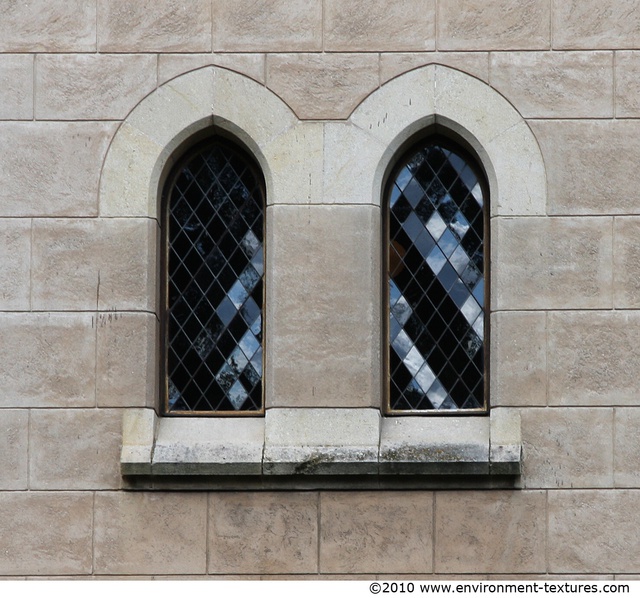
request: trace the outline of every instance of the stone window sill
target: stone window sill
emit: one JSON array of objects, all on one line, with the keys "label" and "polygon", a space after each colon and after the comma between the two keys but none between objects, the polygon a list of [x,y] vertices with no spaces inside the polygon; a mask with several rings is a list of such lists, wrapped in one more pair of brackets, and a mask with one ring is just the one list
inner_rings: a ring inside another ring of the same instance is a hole
[{"label": "stone window sill", "polygon": [[324,488],[329,480],[338,480],[335,485],[343,488],[349,476],[358,481],[380,478],[405,478],[415,485],[416,478],[435,476],[516,476],[520,474],[521,454],[520,418],[517,411],[504,408],[494,408],[488,417],[452,416],[446,417],[382,417],[377,409],[289,408],[268,409],[264,418],[159,418],[152,409],[128,409],[123,422],[122,474],[137,482],[183,478],[195,479],[216,486],[216,479],[235,480],[260,480],[263,488],[289,479],[294,487],[302,481],[316,480]]}]

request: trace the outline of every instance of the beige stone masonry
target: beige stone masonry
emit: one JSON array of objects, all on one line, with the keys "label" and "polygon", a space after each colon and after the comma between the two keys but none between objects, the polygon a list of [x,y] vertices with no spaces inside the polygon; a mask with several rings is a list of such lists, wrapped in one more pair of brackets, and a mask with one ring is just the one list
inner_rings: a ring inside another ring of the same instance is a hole
[{"label": "beige stone masonry", "polygon": [[635,180],[629,173],[635,172],[640,159],[640,121],[634,120],[553,120],[545,121],[537,120],[530,123],[543,152],[547,169],[549,196],[549,214],[601,215],[606,214],[632,214],[640,212],[640,198]]},{"label": "beige stone masonry", "polygon": [[12,0],[1,0],[0,5],[0,13],[3,17],[0,21],[0,52],[92,52],[96,50],[96,3],[83,0],[66,0],[62,2],[53,2],[49,0],[29,0],[25,2],[16,2]]},{"label": "beige stone masonry", "polygon": [[602,574],[611,573],[638,573],[637,556],[640,550],[640,539],[637,533],[640,516],[640,490],[575,490],[570,492],[564,491],[550,491],[548,495],[549,525],[548,551],[549,573],[573,574],[598,572]]},{"label": "beige stone masonry", "polygon": [[263,574],[293,574],[316,573],[318,565],[318,497],[317,493],[299,493],[249,492],[244,494],[212,493],[209,500],[209,555],[208,572],[214,574],[246,574],[259,572]]},{"label": "beige stone masonry", "polygon": [[494,220],[492,250],[492,260],[500,266],[492,270],[492,304],[496,310],[545,309],[579,309],[612,308],[612,297],[613,223],[611,218],[507,218]]},{"label": "beige stone masonry", "polygon": [[251,0],[216,0],[213,4],[213,50],[225,52],[294,52],[317,51],[322,50],[322,0],[264,0],[257,4]]},{"label": "beige stone masonry", "polygon": [[380,71],[381,85],[394,78],[416,68],[432,64],[437,64],[446,66],[456,69],[485,81],[489,81],[489,52],[391,52],[380,54]]},{"label": "beige stone masonry", "polygon": [[0,120],[18,120],[22,119],[29,120],[33,117],[33,74],[34,56],[15,54],[13,55],[0,55]]},{"label": "beige stone masonry", "polygon": [[602,312],[587,311],[583,312],[564,312],[550,313],[548,319],[549,404],[572,406],[618,406],[633,405],[637,403],[637,373],[640,369],[640,351],[637,341],[640,330],[640,314],[636,311],[616,311]]},{"label": "beige stone masonry", "polygon": [[124,0],[97,0],[98,51],[103,52],[196,52],[211,51],[211,0],[191,0],[188,4],[177,0],[142,0],[135,2]]},{"label": "beige stone masonry", "polygon": [[557,49],[613,49],[636,48],[640,42],[640,3],[636,0],[600,0],[596,1],[574,0],[553,0],[553,47]]},{"label": "beige stone masonry", "polygon": [[439,50],[525,50],[548,49],[550,45],[550,0],[531,0],[525,3],[520,0],[495,0],[491,2],[478,2],[474,0],[447,0],[438,4],[438,31],[437,46]]},{"label": "beige stone masonry", "polygon": [[435,500],[435,572],[440,574],[507,573],[541,573],[545,571],[545,493],[541,491],[506,491],[478,492],[469,491],[465,492],[437,492]]},{"label": "beige stone masonry", "polygon": [[380,306],[378,233],[380,226],[379,209],[371,206],[274,206],[267,209],[268,237],[266,318],[269,328],[266,350],[265,390],[267,407],[297,406],[320,407],[376,407],[380,405],[378,390],[380,386],[379,369]]},{"label": "beige stone masonry", "polygon": [[[491,84],[508,98],[525,118],[577,118],[581,117],[602,118],[611,118],[613,114],[613,54],[609,52],[500,52],[491,54]],[[520,172],[521,176],[528,176],[526,172]]]},{"label": "beige stone masonry", "polygon": [[300,119],[342,120],[347,118],[354,109],[379,83],[379,68],[377,55],[369,53],[361,54],[338,53],[316,54],[268,54],[267,59],[267,85],[288,104]]},{"label": "beige stone masonry", "polygon": [[154,311],[156,307],[156,291],[155,268],[148,265],[155,263],[158,226],[156,220],[141,219],[46,219],[34,221],[33,235],[32,304],[35,309],[78,310],[131,310]]},{"label": "beige stone masonry", "polygon": [[88,575],[92,573],[92,529],[93,493],[87,492],[0,492],[0,532],[3,548],[0,552],[0,575]]},{"label": "beige stone masonry", "polygon": [[0,490],[26,490],[28,486],[28,429],[29,411],[25,409],[3,409],[0,413],[1,417],[0,432]]},{"label": "beige stone masonry", "polygon": [[80,120],[123,119],[138,102],[156,87],[156,57],[151,55],[125,55],[85,54],[79,55],[59,54],[57,55],[41,55],[36,58],[36,91],[35,102],[37,119]]},{"label": "beige stone masonry", "polygon": [[324,7],[324,50],[329,51],[406,51],[415,50],[422,51],[435,49],[435,0],[402,0],[391,3],[385,3],[374,0],[358,0],[347,2],[340,0],[327,0]]},{"label": "beige stone masonry", "polygon": [[122,483],[118,465],[118,461],[122,440],[122,416],[120,410],[112,409],[33,409],[30,414],[29,437],[29,486],[31,490],[72,490],[119,489]]},{"label": "beige stone masonry", "polygon": [[11,310],[28,310],[30,306],[30,279],[31,241],[31,220],[0,219],[0,311]]},{"label": "beige stone masonry", "polygon": [[97,333],[96,368],[96,401],[98,407],[156,407],[158,392],[157,365],[160,361],[159,349],[159,323],[155,314],[112,311],[97,314],[96,325]]},{"label": "beige stone masonry", "polygon": [[0,407],[93,407],[95,403],[95,323],[93,314],[0,313],[0,322],[3,332],[0,336],[0,354],[4,356],[0,364]]},{"label": "beige stone masonry", "polygon": [[180,53],[174,54],[170,53],[166,54],[158,54],[158,84],[161,85],[174,78],[193,70],[208,66],[217,66],[226,68],[239,74],[243,74],[260,83],[265,83],[265,55],[258,53],[214,53],[188,54]]},{"label": "beige stone masonry", "polygon": [[616,117],[621,118],[636,118],[640,117],[640,52],[632,51],[619,51],[615,53],[615,87]]},{"label": "beige stone masonry", "polygon": [[542,312],[515,312],[492,313],[490,326],[491,334],[491,380],[490,397],[492,407],[507,406],[544,406],[546,402],[546,384],[547,374],[546,351],[546,314]]},{"label": "beige stone masonry", "polygon": [[637,488],[640,484],[640,469],[638,465],[640,461],[640,444],[638,440],[638,429],[640,429],[640,409],[636,407],[628,408],[615,408],[614,413],[614,481],[616,487],[633,487]]},{"label": "beige stone masonry", "polygon": [[594,409],[580,408],[521,409],[523,437],[523,481],[526,488],[607,488],[613,486],[613,410],[609,408]]},{"label": "beige stone masonry", "polygon": [[630,217],[616,217],[614,221],[614,279],[613,283],[614,291],[614,304],[616,308],[640,308],[640,217],[632,216]]},{"label": "beige stone masonry", "polygon": [[94,573],[107,575],[202,574],[206,572],[207,495],[203,493],[138,493],[102,492],[95,495],[94,546]]},{"label": "beige stone masonry", "polygon": [[321,495],[320,514],[322,525],[320,532],[320,572],[325,573],[343,574],[356,573],[394,573],[398,574],[429,573],[433,571],[433,533],[432,528],[433,502],[431,493],[399,492],[354,493],[336,492],[326,492]]},{"label": "beige stone masonry", "polygon": [[97,203],[96,198],[101,167],[110,139],[116,128],[112,123],[13,122],[0,122],[0,178],[3,182],[0,192],[0,216],[20,217],[37,216],[97,216]]}]

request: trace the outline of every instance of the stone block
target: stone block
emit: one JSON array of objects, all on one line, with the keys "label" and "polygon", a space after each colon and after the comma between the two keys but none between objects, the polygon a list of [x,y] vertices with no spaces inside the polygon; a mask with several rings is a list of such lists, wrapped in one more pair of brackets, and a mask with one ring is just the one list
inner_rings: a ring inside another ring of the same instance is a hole
[{"label": "stone block", "polygon": [[159,218],[161,208],[158,199],[161,171],[158,164],[163,158],[168,161],[169,155],[160,144],[152,140],[145,134],[125,121],[119,129],[111,145],[104,164],[100,181],[99,212],[102,217],[144,217]]},{"label": "stone block", "polygon": [[32,119],[34,102],[33,95],[33,79],[34,59],[32,55],[13,54],[0,56],[0,119],[7,120]]},{"label": "stone block", "polygon": [[212,65],[217,65],[238,73],[246,75],[258,82],[264,83],[265,77],[265,55],[257,53],[221,53],[213,54],[209,53],[195,54],[163,54],[158,55],[158,84],[161,85],[175,77],[196,69]]},{"label": "stone block", "polygon": [[640,349],[637,342],[640,332],[640,315],[636,312],[615,311],[611,312],[587,312],[581,313],[561,312],[548,314],[548,400],[550,405],[598,406],[633,405],[637,403],[637,373],[640,369]]},{"label": "stone block", "polygon": [[387,148],[366,131],[349,123],[324,123],[324,157],[322,202],[327,203],[370,204],[379,205],[381,199],[375,195],[374,176]]},{"label": "stone block", "polygon": [[613,52],[500,52],[491,54],[491,84],[508,98],[525,118],[574,118],[579,117],[604,118],[613,116]]},{"label": "stone block", "polygon": [[380,433],[380,412],[376,409],[268,409],[266,415],[264,441],[264,473],[276,475],[347,474],[376,474],[378,470],[378,448]]},{"label": "stone block", "polygon": [[160,362],[158,332],[159,325],[155,314],[116,312],[97,314],[96,390],[96,398],[98,407],[154,407],[157,399],[157,372]]},{"label": "stone block", "polygon": [[500,0],[489,3],[472,0],[450,0],[438,4],[438,35],[437,44],[439,50],[460,50],[464,51],[483,50],[525,50],[548,49],[550,45],[550,3],[546,0],[531,0],[524,3],[520,0]]},{"label": "stone block", "polygon": [[497,173],[498,181],[489,180],[493,191],[497,190],[497,197],[489,199],[491,216],[535,216],[547,214],[547,180],[545,166],[537,141],[527,123],[519,122],[518,124],[486,140],[481,152],[488,152],[490,157],[488,163]]},{"label": "stone block", "polygon": [[433,533],[432,529],[433,507],[432,492],[409,492],[326,492],[321,495],[320,510],[322,525],[320,533],[320,572],[324,574],[345,574],[358,573],[381,574],[387,573],[400,574],[420,573],[425,574],[432,572]]},{"label": "stone block", "polygon": [[0,315],[0,327],[3,332],[0,336],[0,353],[3,357],[0,367],[0,407],[93,407],[95,402],[95,340],[94,319],[91,314],[47,314],[14,313]]},{"label": "stone block", "polygon": [[614,307],[619,308],[640,308],[640,217],[616,217],[614,221]]},{"label": "stone block", "polygon": [[345,54],[341,53],[319,54],[300,54],[275,54],[267,56],[267,86],[289,104],[300,119],[346,119],[357,105],[379,85],[378,58],[376,54]]},{"label": "stone block", "polygon": [[635,120],[551,121],[536,120],[530,123],[541,146],[546,166],[549,192],[548,209],[550,214],[631,214],[640,212],[640,197],[637,192],[635,180],[628,174],[635,171],[640,160],[640,122]]},{"label": "stone block", "polygon": [[27,490],[28,480],[28,428],[29,412],[25,410],[19,410],[3,409],[0,413],[0,490]]},{"label": "stone block", "polygon": [[640,21],[638,0],[603,0],[595,3],[582,0],[553,0],[553,48],[558,49],[586,49],[590,50],[636,48],[640,42]]},{"label": "stone block", "polygon": [[613,483],[613,409],[561,408],[525,409],[521,411],[523,436],[523,482],[526,488],[602,488],[611,487]]},{"label": "stone block", "polygon": [[137,106],[127,118],[126,123],[155,143],[167,153],[171,153],[195,133],[204,128],[213,124],[213,103],[215,70],[211,68],[202,68],[170,81],[160,87]]},{"label": "stone block", "polygon": [[89,575],[92,571],[92,530],[93,492],[2,492],[0,496],[0,531],[3,547],[0,553],[0,575]]},{"label": "stone block", "polygon": [[498,408],[492,408],[490,416],[490,472],[494,474],[517,475],[521,474],[522,446],[521,419],[519,410]]},{"label": "stone block", "polygon": [[88,310],[154,310],[156,295],[155,277],[157,224],[155,220],[141,218],[137,219],[89,219],[55,220],[51,219],[33,222],[32,304],[35,309]]},{"label": "stone block", "polygon": [[387,417],[382,420],[380,439],[380,474],[422,474],[426,473],[439,474],[474,474],[485,475],[489,473],[489,451],[490,447],[489,418],[457,418],[439,417],[405,418],[399,417],[391,418]]},{"label": "stone block", "polygon": [[0,177],[4,182],[0,191],[0,215],[9,217],[92,216],[97,215],[97,203],[96,199],[101,167],[111,137],[115,130],[113,123],[3,122],[0,126],[0,137],[4,140],[0,147]]},{"label": "stone block", "polygon": [[206,573],[207,497],[205,493],[140,492],[136,493],[104,492],[96,493],[95,502],[94,541],[94,573],[107,575],[202,574]]},{"label": "stone block", "polygon": [[[351,122],[380,141],[387,149],[385,167],[399,148],[397,138],[401,136],[403,140],[433,124],[435,109],[434,94],[436,66],[415,70],[387,83],[361,103],[351,117]],[[380,174],[380,185],[383,178]],[[392,106],[393,110],[388,109]]]},{"label": "stone block", "polygon": [[472,77],[462,76],[459,72],[447,67],[435,66],[435,111],[440,119],[444,118],[448,120],[452,129],[460,126],[463,136],[472,133],[481,145],[487,144],[497,136],[505,133],[517,125],[522,125],[522,117],[503,97],[486,84]]},{"label": "stone block", "polygon": [[617,407],[614,411],[614,483],[615,487],[638,487],[640,482],[640,469],[638,465],[640,461],[640,443],[638,439],[638,431],[640,427],[640,409],[634,407],[628,408]]},{"label": "stone block", "polygon": [[208,571],[212,574],[293,574],[316,573],[318,558],[318,493],[305,493],[249,492],[243,493],[211,493],[209,515],[209,558]]},{"label": "stone block", "polygon": [[252,0],[216,0],[213,4],[213,50],[225,52],[291,52],[320,51],[322,47],[322,0],[268,0],[256,3]]},{"label": "stone block", "polygon": [[546,314],[541,312],[504,312],[492,314],[490,339],[491,345],[491,375],[490,402],[493,407],[506,406],[544,406],[546,402],[546,385],[547,375],[546,352]]},{"label": "stone block", "polygon": [[267,209],[267,244],[270,253],[267,263],[267,285],[266,319],[270,324],[266,350],[266,407],[380,407],[380,289],[379,210],[372,206],[273,206]]},{"label": "stone block", "polygon": [[120,469],[120,459],[122,420],[121,410],[107,409],[53,409],[39,410],[31,410],[29,433],[29,480],[31,489],[46,490],[72,490],[117,489],[121,486]]},{"label": "stone block", "polygon": [[440,574],[507,573],[545,573],[546,500],[544,491],[481,491],[455,492],[445,491],[436,493],[435,506],[435,572]]},{"label": "stone block", "polygon": [[91,52],[96,50],[96,3],[83,0],[71,0],[63,2],[52,2],[48,0],[29,0],[25,2],[16,2],[12,0],[1,0],[0,7],[2,18],[0,22],[0,52]]},{"label": "stone block", "polygon": [[98,30],[98,51],[103,52],[204,52],[211,51],[211,3],[207,0],[196,0],[186,3],[175,0],[157,0],[138,2],[132,2],[125,0],[98,0],[97,26]]},{"label": "stone block", "polygon": [[36,118],[41,119],[61,120],[120,119],[124,118],[138,102],[156,87],[156,56],[142,54],[132,55],[110,55],[92,54],[66,55],[42,55],[37,57],[36,78]]},{"label": "stone block", "polygon": [[30,306],[30,270],[31,248],[31,224],[30,220],[6,219],[0,219],[0,287],[3,291],[0,295],[0,310],[28,310]]},{"label": "stone block", "polygon": [[163,418],[159,420],[158,433],[153,452],[152,472],[159,474],[260,475],[262,471],[262,462],[265,431],[265,423],[263,418],[241,417],[243,418]]},{"label": "stone block", "polygon": [[150,474],[156,432],[158,421],[154,409],[125,409],[123,415],[122,436],[121,469],[123,475],[138,474]]},{"label": "stone block", "polygon": [[397,76],[416,68],[431,64],[445,65],[476,77],[484,81],[489,81],[489,53],[485,52],[405,52],[390,52],[380,54],[380,75],[382,84]]},{"label": "stone block", "polygon": [[[214,88],[213,103],[214,125],[219,123],[233,133],[253,151],[255,155],[260,155],[265,146],[284,132],[298,123],[290,107],[279,97],[267,88],[248,78],[240,76],[228,70],[216,69],[214,76]],[[268,189],[270,174],[265,172]]]},{"label": "stone block", "polygon": [[270,143],[262,149],[270,170],[270,184],[267,193],[267,203],[322,203],[324,127],[322,123],[314,123],[301,122],[296,126],[289,129],[279,135]]},{"label": "stone block", "polygon": [[549,572],[575,574],[597,572],[601,574],[614,573],[634,573],[638,571],[637,555],[640,551],[640,536],[636,533],[640,522],[640,490],[575,490],[570,492],[562,491],[550,491],[548,495],[549,526],[548,553]]},{"label": "stone block", "polygon": [[587,309],[612,307],[612,218],[541,218],[533,217],[528,218],[500,218],[493,230],[492,261],[497,265],[492,272],[492,305],[499,310],[546,309]]},{"label": "stone block", "polygon": [[337,0],[330,0],[324,4],[324,51],[408,51],[413,50],[422,51],[435,49],[435,0],[402,0],[391,3],[383,3],[373,0],[359,0],[348,2]]},{"label": "stone block", "polygon": [[619,118],[632,117],[636,118],[640,116],[640,53],[633,51],[619,51],[615,53],[615,115]]}]

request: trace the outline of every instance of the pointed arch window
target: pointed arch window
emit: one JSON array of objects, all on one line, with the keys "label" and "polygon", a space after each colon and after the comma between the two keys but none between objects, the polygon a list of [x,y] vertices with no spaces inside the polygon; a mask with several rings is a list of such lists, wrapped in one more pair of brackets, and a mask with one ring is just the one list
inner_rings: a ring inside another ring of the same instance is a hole
[{"label": "pointed arch window", "polygon": [[386,196],[388,289],[388,340],[387,369],[389,376],[387,413],[425,412],[440,413],[467,411],[482,412],[487,409],[486,374],[487,323],[485,315],[487,271],[488,185],[478,162],[460,146],[445,138],[433,136],[419,142],[400,159],[392,174]]},{"label": "pointed arch window", "polygon": [[164,413],[170,415],[202,415],[256,414],[263,412],[262,375],[263,367],[262,326],[264,254],[263,245],[265,193],[262,173],[248,154],[237,145],[224,138],[213,138],[199,145],[186,154],[168,178],[163,195],[164,289]]}]

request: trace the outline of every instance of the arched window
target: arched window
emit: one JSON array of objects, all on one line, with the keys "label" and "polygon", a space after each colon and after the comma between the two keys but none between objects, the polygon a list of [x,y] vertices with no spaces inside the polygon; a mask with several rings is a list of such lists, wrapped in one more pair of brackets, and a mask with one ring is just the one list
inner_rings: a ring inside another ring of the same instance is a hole
[{"label": "arched window", "polygon": [[387,411],[391,413],[418,411],[486,411],[486,323],[484,315],[488,218],[488,186],[477,162],[461,147],[446,138],[433,136],[422,140],[400,159],[393,172],[388,186],[386,200],[389,287],[388,302],[388,362],[389,382]]},{"label": "arched window", "polygon": [[262,387],[262,365],[263,243],[265,194],[262,174],[248,154],[228,140],[217,137],[203,142],[186,154],[168,178],[163,194],[164,290],[164,368],[163,381],[165,414],[255,414],[263,410]]}]

